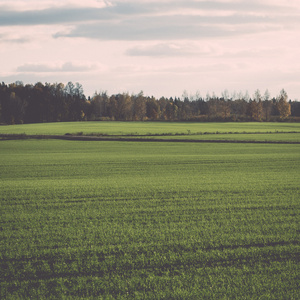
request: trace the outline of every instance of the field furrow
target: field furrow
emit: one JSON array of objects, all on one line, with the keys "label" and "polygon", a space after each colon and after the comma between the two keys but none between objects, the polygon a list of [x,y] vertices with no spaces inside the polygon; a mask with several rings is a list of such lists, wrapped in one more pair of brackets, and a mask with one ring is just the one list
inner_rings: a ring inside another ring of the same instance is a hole
[{"label": "field furrow", "polygon": [[88,142],[53,140],[0,140],[0,271],[1,299],[36,298],[70,299],[75,298],[96,299],[297,299],[298,290],[300,243],[299,235],[300,215],[299,187],[300,177],[300,145],[263,144],[161,143],[151,143],[100,141]]}]

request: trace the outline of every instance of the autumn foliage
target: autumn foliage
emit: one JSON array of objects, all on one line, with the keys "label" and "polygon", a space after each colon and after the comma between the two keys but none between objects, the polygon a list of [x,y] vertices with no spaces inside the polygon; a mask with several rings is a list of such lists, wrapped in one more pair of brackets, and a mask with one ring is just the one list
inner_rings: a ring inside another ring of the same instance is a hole
[{"label": "autumn foliage", "polygon": [[189,96],[185,91],[181,98],[168,98],[162,97],[158,99],[154,97],[145,96],[142,91],[136,95],[125,93],[114,94],[109,96],[106,92],[95,93],[91,98],[84,95],[82,86],[78,83],[74,84],[70,82],[66,85],[59,83],[52,84],[39,82],[34,85],[24,85],[21,81],[7,85],[4,83],[0,84],[0,123],[11,124],[24,123],[99,120],[140,121],[148,120],[187,121],[270,121],[295,120],[300,117],[300,103],[295,101],[288,101],[288,96],[285,90],[281,90],[279,95],[275,98],[271,98],[267,90],[263,96],[258,89],[251,99],[248,94],[233,94],[230,98],[227,91],[223,93],[221,97],[207,94],[205,98],[199,95]]}]

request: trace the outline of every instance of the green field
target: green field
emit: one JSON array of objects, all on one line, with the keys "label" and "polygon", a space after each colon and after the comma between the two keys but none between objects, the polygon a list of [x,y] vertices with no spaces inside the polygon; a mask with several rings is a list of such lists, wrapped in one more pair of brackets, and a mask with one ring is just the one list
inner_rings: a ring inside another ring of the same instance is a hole
[{"label": "green field", "polygon": [[204,123],[164,122],[69,122],[67,123],[50,123],[32,124],[16,125],[0,126],[0,134],[16,134],[39,135],[63,135],[67,134],[76,135],[84,135],[103,136],[124,138],[130,136],[138,137],[142,139],[146,139],[151,138],[185,140],[189,139],[198,140],[215,140],[238,141],[250,141],[295,142],[300,143],[300,123]]},{"label": "green field", "polygon": [[40,134],[51,135],[60,134],[62,135],[68,133],[75,134],[82,131],[85,134],[98,133],[96,134],[119,135],[124,135],[128,134],[137,135],[169,134],[173,135],[180,134],[189,134],[220,133],[258,133],[296,132],[300,133],[300,123],[262,123],[258,122],[242,123],[206,123],[172,122],[103,122],[77,122],[28,124],[16,125],[6,125],[0,126],[0,133],[5,134],[20,134],[25,133],[29,135]]},{"label": "green field", "polygon": [[[181,143],[96,141],[92,142],[51,140],[0,140],[0,271],[1,299],[189,299],[299,299],[300,252],[299,221],[300,145]],[[67,132],[89,131],[78,127],[72,131],[67,122],[54,129],[43,124],[32,125],[30,134],[63,134],[63,125]],[[119,123],[115,124],[107,122],[107,127],[112,124],[110,134],[130,133],[138,123]],[[183,123],[192,131],[198,132],[197,124]],[[298,131],[299,126],[292,129],[277,127],[273,130]],[[249,124],[249,130],[271,131],[270,127],[255,129]],[[49,132],[43,132],[39,125],[49,128]],[[207,131],[210,124],[200,124]],[[151,126],[151,133],[161,130]],[[1,128],[17,128],[13,126],[2,126]],[[93,128],[91,132],[101,132]],[[19,125],[23,128],[29,125]]]},{"label": "green field", "polygon": [[136,136],[143,139],[151,138],[170,139],[185,140],[189,139],[200,140],[224,140],[257,141],[300,142],[300,124],[298,123],[200,123],[168,122],[69,122],[67,123],[50,123],[32,124],[16,125],[0,126],[0,134],[16,134],[39,135],[63,135],[67,134],[78,135],[86,135],[119,137]]}]

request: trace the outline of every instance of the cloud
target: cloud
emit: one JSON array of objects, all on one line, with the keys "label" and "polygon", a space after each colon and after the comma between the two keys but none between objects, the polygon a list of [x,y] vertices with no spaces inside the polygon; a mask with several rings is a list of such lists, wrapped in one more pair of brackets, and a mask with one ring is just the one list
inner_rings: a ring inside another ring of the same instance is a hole
[{"label": "cloud", "polygon": [[10,11],[16,11],[20,12],[29,11],[38,11],[47,9],[52,8],[56,8],[79,7],[85,7],[102,8],[111,5],[109,1],[93,0],[84,0],[86,1],[78,0],[66,0],[62,1],[52,0],[28,0],[24,1],[16,0],[13,1],[9,0],[0,0],[0,6],[1,10]]},{"label": "cloud", "polygon": [[[102,40],[120,40],[129,41],[199,39],[210,37],[225,37],[273,31],[288,27],[295,28],[300,25],[300,13],[296,6],[279,3],[273,5],[256,1],[194,1],[190,0],[182,1],[119,1],[111,3],[107,1],[88,0],[84,1],[75,0],[63,1],[40,1],[42,6],[38,6],[37,1],[29,0],[29,9],[17,9],[15,5],[10,5],[8,1],[0,1],[0,26],[20,26],[47,25],[56,26],[62,24],[65,28],[56,31],[51,37],[58,38],[62,37],[73,38],[79,37]],[[37,8],[32,7],[36,2]],[[22,7],[21,2],[16,1]]]},{"label": "cloud", "polygon": [[3,42],[12,43],[18,44],[22,44],[30,42],[30,39],[28,38],[9,38],[7,39],[0,40]]},{"label": "cloud", "polygon": [[275,31],[281,28],[276,22],[272,23],[265,19],[261,22],[256,18],[243,18],[239,16],[234,16],[226,18],[203,18],[192,16],[166,16],[164,17],[149,17],[131,19],[127,19],[118,23],[114,22],[102,22],[85,24],[81,24],[73,28],[68,32],[58,32],[52,36],[56,38],[63,37],[83,37],[102,40],[138,40],[142,41],[151,40],[175,40],[200,39],[208,37],[223,37],[265,32],[271,31]]},{"label": "cloud", "polygon": [[66,9],[54,8],[42,10],[20,11],[0,11],[0,26],[16,26],[21,25],[25,26],[34,25],[46,25],[67,24],[78,23],[90,20],[94,20],[105,19],[105,15],[101,14],[101,9],[85,8],[70,8]]},{"label": "cloud", "polygon": [[[287,3],[285,6],[263,4],[253,1],[254,2],[240,1],[236,2],[212,1],[183,1],[161,2],[157,1],[147,2],[120,2],[120,1],[112,3],[105,1],[88,0],[83,2],[74,0],[72,1],[45,1],[42,10],[36,1],[29,1],[31,9],[21,10],[5,1],[6,6],[0,4],[0,26],[27,25],[64,24],[79,24],[83,22],[93,22],[94,25],[102,21],[107,21],[106,25],[110,28],[113,24],[120,27],[130,20],[138,25],[144,20],[143,27],[146,27],[148,22],[151,24],[155,21],[162,23],[165,19],[166,23],[170,17],[181,17],[178,23],[190,18],[196,23],[210,23],[241,24],[259,22],[275,22],[271,15],[295,14],[295,8],[291,8]],[[295,18],[299,16],[299,8],[297,13]],[[36,8],[31,5],[36,2]]]},{"label": "cloud", "polygon": [[39,63],[40,64],[32,63],[27,63],[17,67],[17,72],[32,73],[46,73],[51,72],[49,73],[58,72],[85,72],[93,70],[97,68],[96,65],[91,64],[87,63],[88,64],[79,63],[65,62],[67,63],[59,64]]},{"label": "cloud", "polygon": [[64,81],[80,82],[92,92],[99,87],[110,90],[146,90],[157,95],[182,93],[183,89],[192,90],[201,89],[201,91],[223,89],[233,90],[257,88],[261,85],[273,89],[291,86],[288,92],[298,95],[299,56],[300,0],[294,0],[112,0],[108,1],[86,0],[0,0],[0,30],[1,76],[2,80],[31,82],[43,80],[49,82]]},{"label": "cloud", "polygon": [[186,55],[190,56],[199,55],[207,55],[212,53],[214,51],[210,47],[206,46],[198,47],[195,45],[190,45],[175,43],[158,43],[160,44],[141,46],[137,46],[130,48],[126,50],[125,54],[129,56],[142,56],[161,57],[182,56],[186,56]]},{"label": "cloud", "polygon": [[0,34],[0,43],[6,43],[21,44],[28,43],[30,40],[31,39],[25,36],[21,36],[23,37],[13,35],[5,34]]},{"label": "cloud", "polygon": [[288,7],[263,5],[255,2],[251,3],[244,2],[196,1],[176,1],[171,4],[166,2],[158,3],[141,3],[137,4],[129,3],[120,3],[103,9],[97,20],[91,18],[89,23],[75,23],[73,28],[67,32],[57,32],[54,36],[55,38],[64,37],[84,37],[102,40],[138,40],[142,41],[151,40],[160,40],[201,39],[207,37],[223,37],[259,33],[278,30],[285,26],[289,25],[294,29],[300,22],[299,13],[294,13],[298,11],[292,10]]},{"label": "cloud", "polygon": [[183,49],[179,46],[172,44],[161,43],[151,46],[138,46],[131,48],[126,51],[126,54],[130,56],[178,56],[188,54],[192,54],[192,51],[188,51],[187,49]]}]

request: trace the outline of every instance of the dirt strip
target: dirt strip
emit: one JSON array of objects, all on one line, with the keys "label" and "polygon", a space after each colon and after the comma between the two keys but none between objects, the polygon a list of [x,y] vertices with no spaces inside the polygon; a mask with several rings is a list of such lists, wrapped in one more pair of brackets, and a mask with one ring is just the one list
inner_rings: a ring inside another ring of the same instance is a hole
[{"label": "dirt strip", "polygon": [[86,141],[116,141],[139,142],[172,142],[195,143],[241,143],[264,144],[300,144],[300,142],[296,141],[264,141],[242,140],[225,140],[189,139],[176,139],[168,138],[164,139],[150,138],[124,137],[104,136],[106,137],[100,136],[87,136],[81,135],[83,136],[69,135],[33,135],[19,134],[21,135],[15,134],[0,134],[0,139],[5,140],[10,140],[33,139],[58,139],[63,140]]}]

